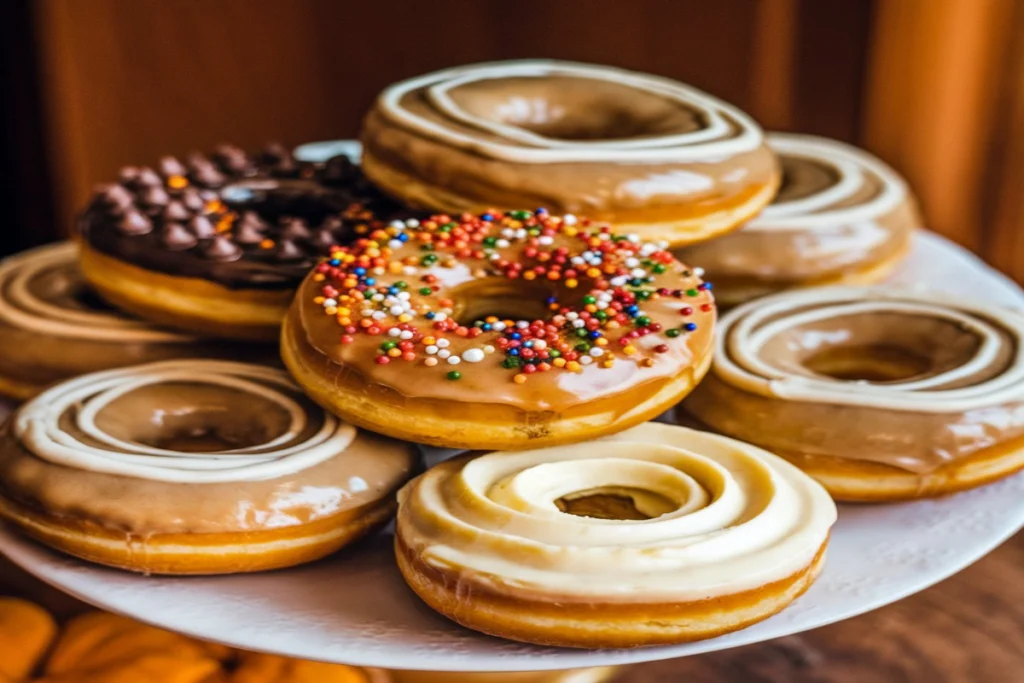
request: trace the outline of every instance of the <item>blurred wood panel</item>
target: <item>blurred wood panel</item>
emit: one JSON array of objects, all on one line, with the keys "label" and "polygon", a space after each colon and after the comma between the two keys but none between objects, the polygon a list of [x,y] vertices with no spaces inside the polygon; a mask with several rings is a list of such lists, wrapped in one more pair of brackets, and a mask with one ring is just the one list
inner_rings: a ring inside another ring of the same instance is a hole
[{"label": "blurred wood panel", "polygon": [[[903,0],[878,3],[865,104],[865,144],[905,173],[920,199],[930,227],[993,260],[1000,255],[988,249],[991,217],[987,186],[992,176],[1001,174],[992,155],[1000,90],[1004,87],[1022,88],[1019,78],[1011,85],[1006,67],[1013,24],[1015,0]],[[1020,279],[1024,278],[1024,259],[1011,264],[1003,258],[1000,263]]]},{"label": "blurred wood panel", "polygon": [[[274,0],[88,0],[38,0],[33,4],[42,73],[58,221],[66,227],[94,184],[113,177],[119,165],[152,162],[163,153],[181,154],[226,140],[252,147],[273,139],[289,143],[354,135],[373,96],[388,83],[444,66],[486,60],[542,56],[611,64],[662,74],[689,82],[748,109],[772,128],[803,128],[848,139],[855,137],[863,61],[845,56],[863,54],[871,3],[820,3],[813,0],[718,0],[593,0],[584,4],[570,0],[523,0],[513,3],[436,0],[430,3],[355,3],[309,0],[285,3]],[[817,103],[824,67],[827,72],[828,106]]]}]

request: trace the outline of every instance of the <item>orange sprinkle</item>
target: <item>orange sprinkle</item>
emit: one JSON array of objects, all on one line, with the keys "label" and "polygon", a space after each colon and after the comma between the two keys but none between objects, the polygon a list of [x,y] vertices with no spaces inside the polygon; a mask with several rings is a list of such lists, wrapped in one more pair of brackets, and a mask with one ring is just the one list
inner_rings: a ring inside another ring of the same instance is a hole
[{"label": "orange sprinkle", "polygon": [[263,240],[258,244],[261,249],[269,249],[273,248],[275,244],[273,240],[268,238]]},{"label": "orange sprinkle", "polygon": [[168,178],[167,183],[170,188],[175,189],[182,189],[188,186],[189,182],[187,178],[183,176],[179,175],[173,175]]},{"label": "orange sprinkle", "polygon": [[527,380],[527,376],[522,373],[517,373],[512,379],[518,384],[524,384]]}]

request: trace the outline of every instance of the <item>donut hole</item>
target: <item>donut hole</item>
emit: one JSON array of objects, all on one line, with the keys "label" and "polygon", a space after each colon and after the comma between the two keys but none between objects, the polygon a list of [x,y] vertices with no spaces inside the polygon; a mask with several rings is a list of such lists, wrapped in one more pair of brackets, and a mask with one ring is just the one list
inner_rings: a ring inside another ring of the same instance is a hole
[{"label": "donut hole", "polygon": [[846,314],[784,328],[766,340],[759,353],[762,359],[785,373],[847,382],[898,383],[939,375],[964,365],[978,352],[981,342],[976,332],[964,328],[955,320],[906,312],[874,311],[864,313]]},{"label": "donut hole", "polygon": [[620,140],[690,132],[704,128],[703,115],[677,101],[624,84],[582,77],[554,76],[549,75],[542,78],[520,77],[503,77],[497,80],[474,81],[451,89],[448,95],[463,111],[477,118],[522,129],[547,138],[570,141]]},{"label": "donut hole", "polygon": [[96,426],[105,433],[120,440],[145,446],[181,452],[221,452],[258,447],[287,432],[291,425],[291,415],[283,407],[266,398],[236,389],[212,384],[168,382],[140,387],[113,400],[98,412],[95,419]]},{"label": "donut hole", "polygon": [[472,326],[475,322],[484,320],[491,315],[501,320],[544,320],[551,316],[547,301],[551,296],[557,296],[557,291],[552,287],[544,283],[521,280],[513,281],[496,278],[488,278],[460,285],[447,294],[455,303],[453,318],[461,325]]},{"label": "donut hole", "polygon": [[891,382],[904,381],[926,373],[931,367],[930,359],[922,355],[903,348],[881,344],[855,346],[845,346],[828,348],[816,353],[804,360],[804,365],[814,373],[843,381]]},{"label": "donut hole", "polygon": [[601,487],[565,495],[555,501],[555,505],[564,513],[576,516],[603,519],[629,521],[640,521],[656,518],[678,509],[677,505],[669,499],[657,493],[634,488],[622,487]]}]

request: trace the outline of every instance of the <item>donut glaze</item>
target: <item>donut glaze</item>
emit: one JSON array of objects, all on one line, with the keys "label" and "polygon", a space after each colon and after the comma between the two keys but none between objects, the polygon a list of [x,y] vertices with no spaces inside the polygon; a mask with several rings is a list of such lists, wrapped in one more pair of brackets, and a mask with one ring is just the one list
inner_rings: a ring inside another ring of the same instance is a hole
[{"label": "donut glaze", "polygon": [[791,287],[871,283],[881,280],[908,250],[913,231],[923,226],[915,200],[903,179],[882,161],[863,151],[840,142],[812,136],[772,133],[766,139],[779,157],[782,169],[782,185],[772,204],[736,232],[712,241],[678,250],[677,255],[684,261],[701,265],[715,281],[720,302],[730,304]]},{"label": "donut glaze", "polygon": [[1024,466],[1024,359],[1020,351],[1024,334],[1024,317],[1018,312],[951,297],[895,291],[825,288],[780,294],[741,306],[724,317],[712,372],[683,405],[684,413],[709,429],[754,443],[787,457],[823,481],[834,495],[847,499],[884,499],[930,495],[966,488],[1010,473]]},{"label": "donut glaze", "polygon": [[263,569],[313,559],[332,551],[384,521],[393,507],[392,493],[413,474],[417,459],[411,446],[359,431],[331,416],[307,399],[281,370],[220,360],[166,361],[93,374],[55,386],[16,411],[0,433],[0,513],[19,528],[65,552],[128,569],[166,573],[209,573]]},{"label": "donut glaze", "polygon": [[50,383],[86,373],[145,362],[184,357],[244,357],[254,360],[261,356],[266,360],[273,358],[258,347],[235,346],[229,350],[225,345],[200,340],[137,320],[109,308],[86,285],[79,270],[77,247],[70,243],[57,243],[19,254],[0,262],[0,393],[18,399],[29,398]]},{"label": "donut glaze", "polygon": [[511,447],[574,440],[622,429],[652,416],[690,389],[707,367],[715,313],[709,286],[657,244],[613,234],[609,226],[539,210],[394,223],[349,247],[340,248],[303,283],[285,323],[282,341],[283,358],[297,380],[317,400],[355,424],[390,435],[450,447]]},{"label": "donut glaze", "polygon": [[453,212],[545,206],[557,212],[579,213],[615,223],[621,230],[678,244],[690,243],[733,228],[768,204],[780,178],[774,157],[764,144],[761,129],[742,112],[700,91],[667,79],[613,68],[545,60],[529,60],[467,66],[429,74],[390,86],[382,93],[366,119],[362,136],[364,169],[378,186],[412,206]]}]

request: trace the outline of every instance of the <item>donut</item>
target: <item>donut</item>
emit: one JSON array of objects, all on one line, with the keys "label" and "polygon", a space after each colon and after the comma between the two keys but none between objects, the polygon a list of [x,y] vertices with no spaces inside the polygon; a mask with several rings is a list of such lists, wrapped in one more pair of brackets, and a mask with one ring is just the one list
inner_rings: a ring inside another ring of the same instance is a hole
[{"label": "donut", "polygon": [[1011,474],[1024,466],[1024,314],[980,303],[969,294],[945,295],[874,289],[825,288],[786,292],[743,305],[723,317],[712,372],[682,406],[682,416],[709,430],[750,442],[785,457],[822,483],[836,499],[848,501],[886,501],[935,496],[974,487]]},{"label": "donut", "polygon": [[470,65],[433,73],[394,84],[380,94],[365,121],[361,137],[365,173],[381,189],[408,204],[433,211],[477,212],[494,207],[509,210],[543,205],[555,212],[582,214],[615,223],[621,230],[681,245],[700,241],[731,230],[752,217],[771,201],[781,177],[774,154],[764,144],[762,129],[743,112],[701,91],[669,79],[608,67],[547,60],[529,60]]},{"label": "donut", "polygon": [[27,399],[51,383],[90,372],[173,358],[212,356],[270,360],[273,356],[263,348],[219,344],[160,328],[119,313],[109,307],[85,285],[78,266],[78,250],[73,243],[59,243],[42,247],[10,257],[0,262],[0,395],[19,400]]},{"label": "donut", "polygon": [[821,486],[784,460],[748,444],[677,426],[649,423],[603,439],[582,444],[452,459],[430,469],[400,491],[396,531],[396,557],[407,584],[428,606],[468,628],[521,642],[570,647],[625,647],[693,641],[735,631],[777,613],[808,588],[821,569],[831,527],[836,518],[835,505]]},{"label": "donut", "polygon": [[120,182],[100,188],[78,222],[82,241],[81,268],[86,279],[107,301],[142,318],[207,335],[249,340],[276,340],[283,315],[302,277],[335,242],[344,242],[361,229],[371,210],[390,210],[347,157],[339,156],[321,164],[298,163],[287,150],[275,146],[254,157],[233,146],[220,146],[211,158],[194,153],[184,163],[173,157],[162,158],[157,169],[130,167],[121,170]]},{"label": "donut", "polygon": [[715,311],[709,284],[676,260],[661,245],[614,233],[608,225],[539,210],[395,221],[348,246],[337,248],[303,283],[283,324],[281,349],[284,362],[302,388],[320,404],[355,425],[390,436],[448,448],[515,449],[576,441],[622,430],[661,414],[688,393],[708,368]]},{"label": "donut", "polygon": [[467,673],[394,670],[390,672],[393,683],[603,683],[613,678],[619,669],[615,667],[592,667],[584,669],[575,669],[560,671],[489,673]]},{"label": "donut", "polygon": [[737,231],[705,243],[685,247],[676,252],[679,259],[702,266],[716,284],[719,304],[730,306],[760,296],[795,287],[874,284],[885,278],[908,252],[913,232],[923,225],[915,200],[902,177],[878,158],[846,144],[815,136],[774,133],[767,135],[768,144],[778,154],[782,169],[782,185],[772,204]]},{"label": "donut", "polygon": [[211,360],[161,362],[95,373],[54,386],[20,407],[0,431],[0,519],[56,550],[99,564],[151,574],[212,574],[257,571],[295,565],[325,556],[387,522],[395,508],[394,492],[412,475],[418,459],[412,446],[360,431],[318,408],[298,390],[283,371],[262,366]]}]

